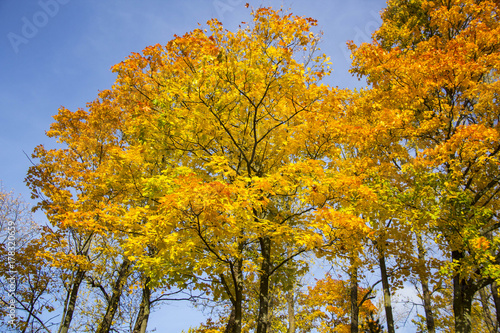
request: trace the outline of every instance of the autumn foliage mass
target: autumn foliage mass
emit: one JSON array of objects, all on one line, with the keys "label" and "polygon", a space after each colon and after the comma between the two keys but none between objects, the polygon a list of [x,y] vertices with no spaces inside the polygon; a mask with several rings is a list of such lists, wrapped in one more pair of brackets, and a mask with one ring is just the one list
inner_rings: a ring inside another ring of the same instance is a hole
[{"label": "autumn foliage mass", "polygon": [[[367,84],[363,89],[353,90],[330,86],[323,80],[330,75],[329,58],[318,51],[321,40],[315,20],[268,8],[252,10],[251,22],[236,31],[226,31],[218,20],[209,20],[207,26],[174,38],[168,44],[150,46],[113,67],[116,83],[81,110],[60,109],[46,135],[59,142],[59,148],[36,147],[26,181],[50,224],[42,228],[24,219],[29,236],[18,250],[19,275],[17,297],[18,317],[9,327],[25,332],[146,332],[151,311],[167,311],[174,300],[186,300],[205,310],[209,319],[203,323],[192,322],[190,332],[393,332],[404,326],[404,305],[419,304],[410,319],[420,332],[498,332],[500,320],[500,209],[500,31],[498,2],[487,0],[389,0],[382,14],[383,23],[367,44],[348,43],[352,54],[351,72]],[[13,214],[18,204],[11,194],[2,192],[2,214]],[[311,279],[311,270],[333,267],[327,274]],[[416,290],[411,301],[397,296],[406,289]],[[6,244],[2,244],[0,256],[7,256]],[[8,320],[7,307],[1,313]]]}]

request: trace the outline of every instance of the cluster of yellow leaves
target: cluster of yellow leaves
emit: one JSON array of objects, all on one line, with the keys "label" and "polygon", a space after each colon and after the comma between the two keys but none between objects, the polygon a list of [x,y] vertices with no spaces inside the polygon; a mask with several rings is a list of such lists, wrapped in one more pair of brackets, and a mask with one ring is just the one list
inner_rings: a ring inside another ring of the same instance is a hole
[{"label": "cluster of yellow leaves", "polygon": [[[373,43],[357,46],[350,44],[353,51],[353,73],[366,77],[372,89],[362,92],[349,115],[352,124],[365,134],[356,144],[376,161],[373,170],[380,176],[391,179],[395,195],[392,202],[386,202],[386,207],[395,207],[400,219],[443,236],[437,243],[444,241],[449,250],[470,250],[473,257],[477,255],[477,240],[485,236],[492,224],[491,219],[499,207],[498,186],[500,134],[498,119],[500,108],[497,97],[500,91],[498,72],[500,65],[500,25],[498,21],[498,5],[491,1],[433,1],[415,0],[409,1],[391,0],[383,14],[384,23],[377,32]],[[369,115],[370,122],[363,126],[362,121]],[[466,267],[479,267],[471,261]],[[422,200],[426,192],[432,196]]]},{"label": "cluster of yellow leaves", "polygon": [[[345,133],[341,120],[349,93],[320,84],[320,80],[330,73],[328,57],[314,54],[320,35],[312,31],[315,20],[261,7],[253,13],[253,23],[234,32],[226,31],[217,20],[207,21],[208,29],[198,29],[175,38],[165,45],[154,45],[130,56],[112,68],[118,77],[112,88],[101,92],[96,100],[87,105],[87,110],[70,111],[62,107],[47,134],[66,147],[48,150],[41,146],[37,147],[33,156],[40,162],[29,170],[28,182],[56,231],[47,238],[53,263],[61,267],[101,273],[106,270],[100,258],[127,258],[153,279],[152,284],[176,284],[181,287],[194,277],[210,277],[215,283],[196,285],[216,299],[231,299],[243,277],[248,281],[259,278],[264,260],[268,260],[273,273],[302,252],[329,247],[354,232],[361,234],[368,232],[366,224],[350,206],[377,200],[376,196],[353,170],[353,165],[344,173],[342,139]],[[272,249],[267,259],[258,244],[265,238]]]}]

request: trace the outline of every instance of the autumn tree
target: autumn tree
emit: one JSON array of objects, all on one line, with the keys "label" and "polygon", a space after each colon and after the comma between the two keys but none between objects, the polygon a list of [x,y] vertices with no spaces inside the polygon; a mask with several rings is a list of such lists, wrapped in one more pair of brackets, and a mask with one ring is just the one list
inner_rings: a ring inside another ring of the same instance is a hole
[{"label": "autumn tree", "polygon": [[[172,254],[182,252],[193,256],[193,270],[198,275],[209,275],[216,284],[210,286],[215,297],[222,295],[230,300],[234,308],[236,327],[240,327],[245,280],[254,275],[259,281],[259,306],[257,310],[257,332],[265,332],[269,326],[269,290],[272,278],[281,267],[296,256],[315,247],[326,246],[335,239],[335,230],[344,224],[355,225],[360,222],[348,214],[336,213],[331,201],[342,192],[340,183],[326,167],[325,152],[333,148],[333,134],[317,135],[314,125],[323,122],[327,113],[321,112],[323,104],[331,103],[336,112],[335,96],[327,101],[327,88],[316,83],[327,71],[324,67],[325,57],[314,58],[309,52],[316,48],[317,39],[310,29],[314,21],[261,8],[254,15],[254,25],[234,33],[226,32],[216,20],[209,22],[211,34],[198,30],[173,40],[165,47],[151,47],[115,67],[118,73],[117,88],[123,101],[137,109],[132,121],[136,123],[134,136],[142,138],[135,148],[144,157],[154,151],[171,164],[167,169],[143,181],[144,195],[160,203],[148,215],[149,222],[145,226],[156,234],[165,235],[154,246],[170,251],[170,260],[177,260]],[[310,67],[299,61],[302,54]],[[134,255],[141,256],[134,248]],[[151,241],[150,237],[140,241]]]},{"label": "autumn tree", "polygon": [[44,248],[44,243],[42,227],[35,223],[29,206],[20,196],[16,197],[13,192],[6,192],[2,186],[0,190],[0,261],[2,265],[0,276],[0,301],[2,305],[0,314],[3,318],[2,330],[6,331],[33,332],[51,332],[53,315],[55,309],[54,304],[60,294],[61,290],[59,283],[61,271],[50,266],[46,258],[39,256],[40,251]]},{"label": "autumn tree", "polygon": [[[440,268],[453,278],[453,306],[456,332],[472,332],[471,313],[473,298],[478,291],[497,280],[500,257],[498,250],[498,208],[500,187],[498,173],[500,144],[498,127],[499,103],[498,67],[500,63],[498,5],[491,1],[390,1],[382,16],[384,23],[374,36],[373,43],[353,46],[353,72],[367,79],[371,90],[365,109],[369,126],[374,131],[369,139],[379,158],[393,164],[391,179],[405,209],[405,216],[399,217],[411,224],[413,228],[431,235],[450,263]],[[415,206],[409,198],[419,198],[420,204]]]},{"label": "autumn tree", "polygon": [[345,230],[363,230],[367,227],[359,217],[348,210],[338,209],[354,194],[361,199],[370,192],[354,176],[348,177],[338,172],[337,160],[341,160],[336,116],[342,109],[343,92],[318,83],[329,72],[326,55],[315,56],[319,38],[312,30],[315,20],[265,8],[253,12],[253,23],[235,32],[226,31],[216,19],[208,22],[208,30],[197,29],[181,37],[177,36],[165,46],[155,45],[113,67],[118,79],[112,89],[101,92],[98,99],[88,105],[88,110],[71,111],[61,108],[48,134],[68,147],[49,151],[40,146],[33,155],[40,163],[31,169],[28,180],[54,226],[88,239],[70,259],[80,263],[78,281],[97,267],[90,257],[98,250],[101,238],[112,237],[119,243],[120,257],[133,263],[152,279],[150,283],[176,285],[181,288],[191,283],[217,300],[230,301],[233,314],[228,323],[232,332],[240,333],[242,325],[242,305],[248,291],[245,281],[253,279],[258,287],[258,306],[252,315],[257,333],[266,333],[270,325],[270,289],[273,284],[287,283],[279,273],[302,253],[330,246],[345,235]]}]

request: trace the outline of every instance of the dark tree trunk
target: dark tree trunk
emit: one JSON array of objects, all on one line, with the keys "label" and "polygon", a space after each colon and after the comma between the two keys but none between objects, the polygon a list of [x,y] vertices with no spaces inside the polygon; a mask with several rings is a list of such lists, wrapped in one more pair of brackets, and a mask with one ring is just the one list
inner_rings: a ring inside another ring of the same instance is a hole
[{"label": "dark tree trunk", "polygon": [[235,319],[236,327],[234,333],[241,333],[242,327],[242,313],[243,291],[243,260],[238,260],[236,264],[235,281]]},{"label": "dark tree trunk", "polygon": [[150,313],[151,303],[151,291],[148,285],[150,279],[146,278],[144,286],[142,290],[142,294],[140,308],[136,321],[134,326],[133,333],[145,333],[147,328]]},{"label": "dark tree trunk", "polygon": [[259,295],[259,309],[257,323],[257,328],[256,333],[267,333],[269,325],[269,285],[271,269],[271,239],[268,237],[259,237],[262,259],[260,274]]},{"label": "dark tree trunk", "polygon": [[241,333],[242,315],[242,293],[237,291],[236,294],[236,299],[234,303],[232,304],[230,316],[227,324],[225,329],[225,333]]},{"label": "dark tree trunk", "polygon": [[234,305],[231,308],[231,310],[228,322],[225,329],[225,333],[232,333],[236,332],[236,324],[235,313],[236,311]]},{"label": "dark tree trunk", "polygon": [[225,333],[241,333],[242,325],[242,313],[243,291],[243,260],[237,260],[235,264],[231,266],[231,276],[233,281],[234,289],[234,294],[232,293],[230,288],[226,280],[222,274],[220,277],[221,281],[229,296],[232,305],[229,319],[225,329]]},{"label": "dark tree trunk", "polygon": [[500,328],[500,297],[498,291],[498,286],[496,282],[495,282],[491,284],[491,290],[495,307],[496,313],[496,325],[497,329]]},{"label": "dark tree trunk", "polygon": [[351,314],[351,321],[350,325],[351,329],[351,333],[358,333],[359,329],[359,315],[358,292],[358,271],[355,265],[355,260],[352,256],[350,259],[350,292]]},{"label": "dark tree trunk", "polygon": [[[472,333],[471,312],[473,297],[478,287],[469,279],[461,278],[459,273],[453,277],[453,307],[455,323],[455,333]],[[452,251],[452,260],[459,263],[462,258],[463,260],[463,253],[459,251]]]},{"label": "dark tree trunk", "polygon": [[118,273],[118,276],[112,288],[112,295],[110,299],[104,316],[95,333],[109,333],[112,323],[114,317],[118,308],[120,298],[125,284],[130,272],[131,263],[126,257],[120,266]]},{"label": "dark tree trunk", "polygon": [[293,285],[290,291],[289,290],[286,296],[288,313],[288,333],[295,333],[296,329],[295,316],[295,308],[294,291],[294,287]]},{"label": "dark tree trunk", "polygon": [[67,333],[71,324],[71,323],[76,305],[76,301],[78,296],[79,288],[85,276],[86,272],[79,269],[76,273],[73,281],[71,286],[71,290],[68,293],[67,298],[65,303],[65,307],[62,321],[59,328],[58,333]]}]

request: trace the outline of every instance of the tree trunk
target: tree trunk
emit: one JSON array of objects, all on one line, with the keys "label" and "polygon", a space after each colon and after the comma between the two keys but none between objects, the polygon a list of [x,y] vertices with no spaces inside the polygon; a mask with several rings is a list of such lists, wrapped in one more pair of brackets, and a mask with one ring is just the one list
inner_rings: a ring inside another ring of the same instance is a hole
[{"label": "tree trunk", "polygon": [[495,306],[496,314],[496,326],[498,330],[500,327],[500,297],[498,291],[498,286],[496,282],[495,282],[491,284],[491,290]]},{"label": "tree trunk", "polygon": [[71,289],[68,293],[65,305],[63,317],[59,328],[58,333],[67,333],[69,329],[71,323],[75,308],[79,290],[80,285],[83,280],[86,273],[84,270],[79,269],[76,274],[72,283]]},{"label": "tree trunk", "polygon": [[227,333],[232,333],[236,332],[237,329],[235,315],[236,311],[234,305],[231,308],[229,319],[224,332]]},{"label": "tree trunk", "polygon": [[225,329],[225,333],[241,333],[242,317],[242,290],[235,290],[235,301],[232,305],[230,316],[228,323]]},{"label": "tree trunk", "polygon": [[294,289],[295,285],[293,285],[291,289],[287,294],[286,297],[288,312],[288,333],[295,333],[296,329],[295,314],[295,306],[294,293]]},{"label": "tree trunk", "polygon": [[151,303],[151,291],[148,285],[150,279],[146,277],[144,286],[142,290],[142,296],[141,300],[140,309],[134,326],[133,333],[145,333],[148,323],[150,313]]},{"label": "tree trunk", "polygon": [[236,325],[234,333],[241,333],[242,327],[242,313],[243,291],[243,260],[238,260],[236,265],[235,284],[235,321]]},{"label": "tree trunk", "polygon": [[[296,329],[295,308],[295,295],[296,281],[294,280],[290,289],[285,296],[287,304],[288,324],[288,328],[287,333],[295,333]],[[295,266],[291,260],[287,265],[290,269],[295,270]],[[290,257],[292,256],[292,252],[290,248],[287,248],[287,256]],[[286,208],[289,209],[289,207]]]},{"label": "tree trunk", "polygon": [[[460,274],[456,274],[453,278],[453,307],[455,323],[455,333],[472,333],[471,312],[473,297],[476,290],[474,283],[469,279],[464,279],[460,277]],[[459,251],[452,251],[452,260],[455,262],[460,262],[464,255]]]},{"label": "tree trunk", "polygon": [[105,315],[104,316],[95,333],[108,333],[111,327],[113,319],[118,308],[120,298],[125,284],[127,279],[128,279],[131,263],[126,257],[121,265],[118,272],[118,276],[113,286],[111,299],[109,300]]},{"label": "tree trunk", "polygon": [[260,237],[259,240],[261,250],[262,260],[260,274],[259,297],[259,309],[257,323],[257,328],[256,333],[267,333],[269,325],[269,284],[271,268],[271,239],[268,237]]},{"label": "tree trunk", "polygon": [[385,259],[385,255],[381,249],[379,249],[379,261],[381,273],[381,277],[383,286],[384,300],[384,304],[386,316],[386,320],[388,328],[388,333],[395,333],[395,329],[393,316],[392,309],[391,298],[390,287],[389,285],[387,271]]},{"label": "tree trunk", "polygon": [[426,321],[427,329],[429,333],[435,333],[435,323],[434,316],[432,311],[431,294],[430,292],[427,274],[428,273],[425,265],[426,263],[426,257],[425,259],[426,252],[423,243],[421,235],[417,234],[418,262],[419,266],[417,270],[422,288],[423,303]]},{"label": "tree trunk", "polygon": [[[242,313],[243,291],[243,262],[241,259],[236,261],[235,265],[231,266],[231,276],[233,281],[234,287],[234,296],[227,282],[223,275],[221,273],[221,281],[231,301],[232,306],[230,316],[227,324],[225,329],[225,333],[241,333],[242,325]],[[240,250],[242,250],[242,243],[240,246]]]},{"label": "tree trunk", "polygon": [[350,292],[351,314],[351,319],[350,328],[351,326],[350,333],[358,333],[359,329],[359,315],[358,292],[358,271],[355,263],[355,259],[351,255],[350,262]]}]

